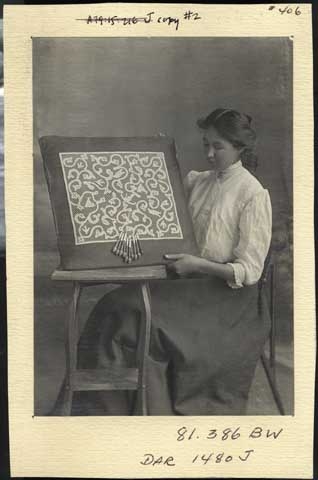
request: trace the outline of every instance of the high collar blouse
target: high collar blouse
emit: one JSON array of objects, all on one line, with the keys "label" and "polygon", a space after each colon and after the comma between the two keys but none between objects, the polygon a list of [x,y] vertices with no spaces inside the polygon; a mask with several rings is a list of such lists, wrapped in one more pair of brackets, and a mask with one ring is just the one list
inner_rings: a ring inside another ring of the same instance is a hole
[{"label": "high collar blouse", "polygon": [[188,194],[189,208],[193,223],[196,238],[201,256],[215,262],[230,264],[234,271],[234,283],[228,282],[229,286],[236,288],[257,283],[262,273],[265,259],[268,252],[271,240],[272,222],[272,213],[269,193],[251,173],[243,167],[242,162],[238,161],[222,172],[207,171],[203,172],[190,171],[185,180],[185,188]]}]

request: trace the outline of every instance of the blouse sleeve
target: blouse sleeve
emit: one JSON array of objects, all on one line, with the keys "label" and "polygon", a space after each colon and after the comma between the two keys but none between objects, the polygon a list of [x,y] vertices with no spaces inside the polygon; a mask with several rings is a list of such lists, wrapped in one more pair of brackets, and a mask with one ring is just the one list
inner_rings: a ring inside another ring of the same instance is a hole
[{"label": "blouse sleeve", "polygon": [[239,288],[245,285],[251,285],[257,282],[260,278],[263,270],[264,264],[269,248],[271,240],[272,224],[272,212],[269,194],[267,190],[263,190],[251,199],[244,208],[241,215],[239,227],[240,231],[240,239],[238,244],[234,251],[234,262],[229,264],[233,267],[234,273],[234,282],[228,282],[229,286],[233,288]]},{"label": "blouse sleeve", "polygon": [[183,184],[184,182],[184,188],[187,195],[189,196],[191,192],[193,189],[194,185],[200,174],[200,172],[194,171],[193,170],[189,172],[184,179]]}]

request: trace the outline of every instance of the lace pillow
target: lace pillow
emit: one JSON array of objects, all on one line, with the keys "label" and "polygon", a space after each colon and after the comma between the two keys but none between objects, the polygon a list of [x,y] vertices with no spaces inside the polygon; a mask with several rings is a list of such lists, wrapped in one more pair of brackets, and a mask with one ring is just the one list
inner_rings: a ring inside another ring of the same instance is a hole
[{"label": "lace pillow", "polygon": [[127,138],[82,138],[46,136],[39,140],[54,218],[61,261],[61,267],[65,269],[89,269],[124,266],[128,264],[121,256],[114,254],[114,247],[118,245],[123,238],[134,239],[138,236],[142,254],[133,256],[133,265],[140,266],[161,264],[165,263],[163,257],[164,253],[187,253],[196,254],[197,250],[186,202],[173,139],[167,137]]}]

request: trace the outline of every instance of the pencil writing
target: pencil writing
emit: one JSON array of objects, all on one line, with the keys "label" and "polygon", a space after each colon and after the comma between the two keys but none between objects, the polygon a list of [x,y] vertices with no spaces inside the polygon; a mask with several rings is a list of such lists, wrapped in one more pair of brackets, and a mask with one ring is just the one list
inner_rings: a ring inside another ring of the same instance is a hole
[{"label": "pencil writing", "polygon": [[[210,440],[218,439],[222,441],[231,440],[235,440],[239,439],[242,435],[240,426],[233,428],[226,428],[222,430],[214,429],[208,429],[205,431],[199,431],[196,427],[192,428],[187,428],[186,426],[182,426],[177,430],[176,435],[177,433],[176,439],[178,442],[203,439]],[[282,433],[283,429],[281,428],[277,430],[266,429],[260,426],[256,426],[248,432],[244,432],[244,437],[252,439],[263,438],[276,440]]]},{"label": "pencil writing", "polygon": [[301,11],[299,6],[293,6],[287,5],[283,7],[279,7],[274,5],[270,5],[268,9],[270,11],[275,11],[281,14],[282,15],[286,14],[289,15],[293,14],[297,16],[301,15],[302,12]]},{"label": "pencil writing", "polygon": [[[258,446],[263,443],[260,439],[269,443],[274,443],[279,444],[281,438],[284,434],[284,428],[265,428],[264,426],[256,425],[252,427],[246,428],[237,425],[225,428],[218,428],[191,426],[182,426],[175,431],[175,439],[177,443],[188,444],[190,449],[189,455],[186,460],[189,467],[197,468],[201,466],[236,463],[234,464],[239,464],[251,461],[260,453]],[[185,459],[178,457],[180,450],[164,452],[151,452],[145,453],[139,461],[139,464],[143,466],[158,469],[178,466],[180,462],[184,463]],[[231,450],[233,445],[238,445],[239,449]],[[240,449],[240,442],[243,440],[245,444]],[[245,445],[247,441],[251,445]],[[191,452],[191,444],[194,448]]]},{"label": "pencil writing", "polygon": [[[222,451],[212,451],[204,453],[197,453],[193,456],[190,456],[189,461],[190,464],[201,465],[226,463],[235,462],[244,462],[248,461],[254,452],[254,449],[246,449],[237,454],[232,454],[228,452]],[[160,467],[175,467],[177,464],[176,456],[167,456],[150,453],[145,453],[139,463],[144,466]]]},{"label": "pencil writing", "polygon": [[157,15],[155,11],[149,12],[143,16],[119,16],[115,15],[111,16],[107,16],[89,15],[85,18],[79,18],[75,21],[84,21],[88,25],[101,25],[116,26],[114,25],[132,26],[141,23],[148,24],[153,23],[164,24],[168,26],[173,26],[177,30],[178,30],[182,22],[191,22],[201,20],[202,18],[198,13],[190,10],[186,10],[182,16],[169,16]]}]

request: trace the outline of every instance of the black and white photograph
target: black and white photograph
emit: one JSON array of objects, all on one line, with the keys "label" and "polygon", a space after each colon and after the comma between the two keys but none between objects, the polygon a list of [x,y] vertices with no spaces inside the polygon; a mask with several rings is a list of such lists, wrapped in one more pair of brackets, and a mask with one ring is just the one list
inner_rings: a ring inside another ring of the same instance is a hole
[{"label": "black and white photograph", "polygon": [[161,416],[294,415],[293,181],[293,39],[289,37],[36,37],[32,38],[34,262],[34,416]]},{"label": "black and white photograph", "polygon": [[4,117],[4,96],[3,73],[3,21],[4,20],[0,19],[0,256],[4,256],[5,252],[5,229],[4,206]]}]

